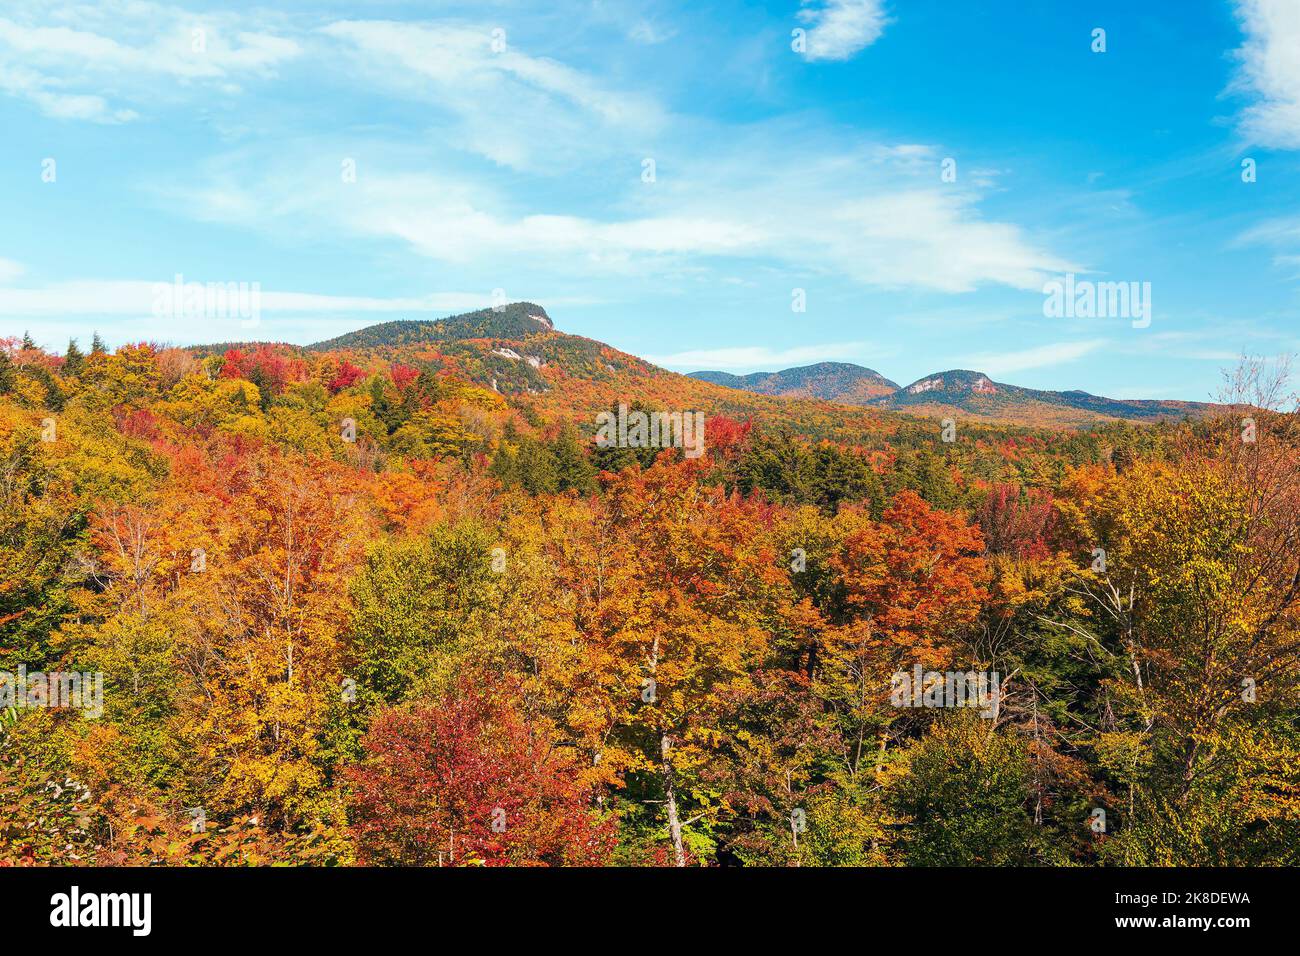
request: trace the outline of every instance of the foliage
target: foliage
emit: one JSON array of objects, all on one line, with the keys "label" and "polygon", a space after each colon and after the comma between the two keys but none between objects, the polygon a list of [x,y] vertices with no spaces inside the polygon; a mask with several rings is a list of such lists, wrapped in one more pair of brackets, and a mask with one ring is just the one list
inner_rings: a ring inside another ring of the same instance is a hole
[{"label": "foliage", "polygon": [[[0,865],[97,863],[108,865],[911,865],[1290,864],[1300,843],[1300,699],[1300,429],[1295,414],[1254,409],[1259,437],[1244,442],[1237,417],[1059,430],[973,422],[948,444],[931,422],[879,409],[734,391],[668,373],[595,342],[555,332],[535,305],[429,323],[388,323],[316,349],[245,343],[182,351],[141,343],[54,355],[14,338],[0,348],[0,674],[102,673],[104,711],[27,705],[0,710]],[[704,411],[707,441],[699,458],[675,448],[595,448],[595,414],[618,407]],[[988,709],[899,706],[895,682],[914,669],[999,675],[999,695]]]}]

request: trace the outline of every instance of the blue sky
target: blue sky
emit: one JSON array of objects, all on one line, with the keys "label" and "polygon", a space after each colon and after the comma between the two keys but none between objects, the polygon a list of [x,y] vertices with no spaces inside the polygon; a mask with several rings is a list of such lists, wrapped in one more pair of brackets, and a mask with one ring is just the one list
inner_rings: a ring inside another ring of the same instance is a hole
[{"label": "blue sky", "polygon": [[[1293,0],[1196,0],[1184,3],[904,0],[408,4],[367,2],[201,7],[118,0],[90,5],[6,0],[0,12],[0,330],[58,348],[97,329],[111,345],[144,339],[182,344],[250,338],[306,343],[386,319],[436,317],[490,304],[494,293],[543,303],[562,330],[597,338],[677,370],[757,371],[832,359],[865,364],[904,384],[943,368],[975,368],[1005,382],[1126,397],[1209,398],[1236,355],[1300,351],[1300,4]],[[1150,282],[1153,320],[1143,329],[1124,318],[1045,318],[1044,285],[1070,272],[1088,281]],[[154,288],[180,274],[188,281],[258,283],[262,312],[254,330],[229,317],[155,315]],[[1254,160],[1255,182],[1243,182],[1244,159]],[[803,290],[807,311],[793,311],[794,289]]]}]

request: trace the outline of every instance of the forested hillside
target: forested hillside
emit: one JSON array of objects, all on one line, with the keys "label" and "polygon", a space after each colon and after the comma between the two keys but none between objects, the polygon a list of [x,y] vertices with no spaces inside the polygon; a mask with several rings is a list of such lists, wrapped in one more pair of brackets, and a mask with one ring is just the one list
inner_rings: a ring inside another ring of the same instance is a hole
[{"label": "forested hillside", "polygon": [[733,388],[774,395],[822,398],[850,404],[864,404],[874,398],[895,392],[900,387],[874,370],[848,363],[825,362],[814,365],[767,373],[759,372],[740,376],[718,371],[703,371],[691,373],[692,377]]},{"label": "forested hillside", "polygon": [[903,388],[873,370],[850,363],[829,363],[740,376],[715,371],[691,372],[692,378],[759,394],[828,399],[840,403],[893,409],[932,418],[957,417],[969,420],[1054,427],[1077,427],[1118,420],[1151,422],[1201,417],[1215,412],[1212,405],[1193,401],[1109,399],[1079,390],[1053,391],[1026,388],[994,381],[984,373],[968,370],[952,370],[931,374]]},{"label": "forested hillside", "polygon": [[1191,401],[1112,399],[1093,395],[1080,390],[1052,391],[1025,388],[994,381],[982,373],[969,370],[950,370],[925,377],[900,390],[874,399],[870,404],[931,416],[951,415],[1059,426],[1075,425],[1103,420],[1160,421],[1200,417],[1215,412],[1211,405]]},{"label": "forested hillside", "polygon": [[[954,430],[891,410],[751,394],[665,372],[598,342],[556,332],[542,309],[527,303],[442,323],[386,323],[316,346],[76,347],[55,355],[13,338],[0,348],[0,672],[8,674],[12,705],[0,711],[0,865],[95,864],[737,865],[1276,864],[1300,862],[1300,427],[1293,405],[1272,411],[1255,366],[1239,375],[1236,401],[1197,421],[1115,422],[1058,430],[959,418]],[[619,408],[704,413],[703,451],[599,441],[599,417]],[[55,706],[30,690],[51,674],[103,675],[100,706]],[[953,704],[953,673],[994,692]]]}]

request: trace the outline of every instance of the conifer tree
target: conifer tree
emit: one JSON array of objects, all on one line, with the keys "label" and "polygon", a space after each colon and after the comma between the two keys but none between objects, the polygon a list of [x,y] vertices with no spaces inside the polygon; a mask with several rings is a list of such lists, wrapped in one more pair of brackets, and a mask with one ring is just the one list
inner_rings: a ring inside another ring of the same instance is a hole
[{"label": "conifer tree", "polygon": [[85,356],[80,350],[75,339],[70,338],[64,361],[63,370],[65,374],[73,376],[79,375],[84,363]]}]

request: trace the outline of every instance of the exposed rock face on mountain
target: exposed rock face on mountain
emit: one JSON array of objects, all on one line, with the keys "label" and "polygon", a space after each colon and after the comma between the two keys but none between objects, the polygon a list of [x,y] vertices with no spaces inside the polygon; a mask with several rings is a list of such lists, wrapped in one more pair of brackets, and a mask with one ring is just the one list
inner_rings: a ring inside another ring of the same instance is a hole
[{"label": "exposed rock face on mountain", "polygon": [[933,391],[950,392],[968,391],[973,394],[988,395],[998,394],[998,387],[986,376],[981,373],[954,371],[919,380],[906,388],[904,392],[909,395],[918,395]]},{"label": "exposed rock face on mountain", "polygon": [[1119,400],[1096,396],[1079,390],[1061,391],[1038,390],[995,382],[983,373],[969,370],[950,370],[925,377],[889,395],[872,400],[869,405],[928,415],[950,414],[1034,424],[1075,424],[1092,420],[1117,419],[1148,421],[1198,416],[1214,406],[1196,402]]},{"label": "exposed rock face on mountain", "polygon": [[1107,419],[1150,421],[1200,415],[1214,406],[1184,401],[1143,401],[1110,399],[1075,390],[1061,392],[1023,388],[993,381],[987,374],[970,370],[950,370],[929,375],[901,388],[874,370],[847,363],[825,363],[769,373],[756,373],[740,376],[717,371],[691,373],[693,377],[736,389],[786,397],[814,397],[850,404],[899,410],[926,416],[962,415],[979,419],[1057,426],[1074,426]]}]

